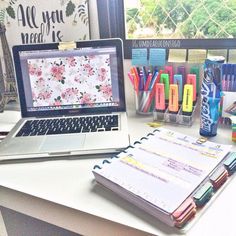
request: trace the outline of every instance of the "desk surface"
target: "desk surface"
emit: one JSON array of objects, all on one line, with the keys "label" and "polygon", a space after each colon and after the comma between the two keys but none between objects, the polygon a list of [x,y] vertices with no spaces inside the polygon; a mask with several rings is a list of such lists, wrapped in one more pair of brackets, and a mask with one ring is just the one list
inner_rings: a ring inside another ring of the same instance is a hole
[{"label": "desk surface", "polygon": [[[131,204],[95,183],[92,173],[92,169],[95,164],[100,163],[101,158],[87,158],[87,159],[43,161],[39,162],[0,165],[0,205],[56,225],[75,232],[86,235],[122,235],[180,235],[180,232],[165,225]],[[220,235],[235,236],[235,227],[234,229],[236,207],[235,198],[235,191],[236,177],[230,182],[193,226],[187,231],[187,235],[191,236],[208,235]],[[135,116],[131,114],[128,119],[132,143],[144,136],[149,132],[154,130],[145,123],[152,121],[152,117]],[[6,111],[0,115],[0,121],[1,127],[10,127],[21,117],[18,111]],[[231,130],[228,128],[219,128],[217,136],[211,140],[214,141],[232,145],[235,150],[235,146],[231,141]],[[164,127],[190,135],[198,137],[199,123],[196,121],[192,127],[175,126],[165,125]]]}]

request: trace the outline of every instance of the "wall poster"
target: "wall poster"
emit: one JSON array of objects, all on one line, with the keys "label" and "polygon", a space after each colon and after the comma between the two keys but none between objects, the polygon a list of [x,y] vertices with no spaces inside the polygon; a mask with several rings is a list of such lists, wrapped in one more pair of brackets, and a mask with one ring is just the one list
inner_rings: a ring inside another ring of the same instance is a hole
[{"label": "wall poster", "polygon": [[0,4],[0,23],[4,24],[6,29],[6,36],[10,47],[17,44],[47,43],[53,42],[87,40],[90,38],[88,5],[88,0],[43,0],[39,1],[35,0],[27,1],[29,0],[2,0]]}]

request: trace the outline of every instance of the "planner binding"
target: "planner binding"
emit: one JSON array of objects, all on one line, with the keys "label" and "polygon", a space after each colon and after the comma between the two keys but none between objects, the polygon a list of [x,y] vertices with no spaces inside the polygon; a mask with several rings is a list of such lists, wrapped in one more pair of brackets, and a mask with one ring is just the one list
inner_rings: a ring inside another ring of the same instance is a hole
[{"label": "planner binding", "polygon": [[216,196],[222,191],[233,175],[236,169],[236,154],[231,152],[231,146],[200,140],[193,137],[162,128],[159,128],[143,137],[117,155],[108,159],[104,159],[100,164],[94,166],[93,171],[94,176],[97,182],[102,185],[111,190],[116,194],[150,214],[168,225],[183,230],[193,223],[213,201]]}]

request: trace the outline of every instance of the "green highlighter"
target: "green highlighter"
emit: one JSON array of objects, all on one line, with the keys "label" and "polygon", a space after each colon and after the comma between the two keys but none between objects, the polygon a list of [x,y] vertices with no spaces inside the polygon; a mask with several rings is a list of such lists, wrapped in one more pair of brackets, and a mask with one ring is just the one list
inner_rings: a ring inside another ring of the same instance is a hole
[{"label": "green highlighter", "polygon": [[165,100],[168,101],[169,99],[169,74],[167,74],[163,73],[162,75],[161,73],[160,82],[161,83],[165,84],[164,85],[165,96]]}]

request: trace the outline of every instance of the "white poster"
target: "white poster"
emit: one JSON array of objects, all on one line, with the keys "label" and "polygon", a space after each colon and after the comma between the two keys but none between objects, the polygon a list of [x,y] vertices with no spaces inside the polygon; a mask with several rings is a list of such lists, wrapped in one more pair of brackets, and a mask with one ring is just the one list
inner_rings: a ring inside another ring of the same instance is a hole
[{"label": "white poster", "polygon": [[0,3],[0,23],[4,24],[6,29],[6,36],[10,47],[17,44],[22,44],[45,43],[65,41],[72,41],[85,40],[90,38],[89,27],[88,0],[30,0],[32,1],[24,0],[2,0]]}]

